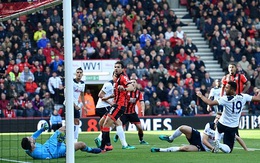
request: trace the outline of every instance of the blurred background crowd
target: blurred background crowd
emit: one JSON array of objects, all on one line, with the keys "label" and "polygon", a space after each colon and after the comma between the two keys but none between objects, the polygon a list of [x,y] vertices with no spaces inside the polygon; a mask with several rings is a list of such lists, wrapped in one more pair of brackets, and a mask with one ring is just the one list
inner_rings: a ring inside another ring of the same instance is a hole
[{"label": "blurred background crowd", "polygon": [[[199,114],[209,114],[206,104],[196,97],[195,91],[200,91],[208,97],[211,88],[215,87],[215,81],[206,70],[206,66],[200,58],[198,49],[189,36],[182,31],[182,27],[190,25],[182,22],[175,14],[166,0],[73,0],[72,22],[73,28],[73,59],[78,60],[101,59],[121,59],[126,67],[126,73],[131,79],[136,79],[139,84],[139,89],[143,91],[146,110],[144,115],[152,115],[159,116],[164,115],[193,116]],[[61,110],[64,99],[64,51],[62,5],[54,7],[0,23],[0,117],[43,117],[50,116],[54,110]],[[214,55],[214,59],[220,64],[223,71],[227,72],[228,63],[233,62],[237,63],[237,69],[239,73],[244,73],[251,83],[251,87],[248,92],[254,95],[254,88],[260,88],[260,40],[259,35],[260,27],[259,16],[260,10],[259,1],[245,0],[189,0],[186,7],[190,14],[186,17],[191,17],[207,42]],[[256,109],[260,111],[260,104],[252,104]],[[250,114],[256,114],[251,112],[251,104],[248,108]],[[54,114],[64,115],[63,111]],[[87,93],[91,95],[91,89]]]}]

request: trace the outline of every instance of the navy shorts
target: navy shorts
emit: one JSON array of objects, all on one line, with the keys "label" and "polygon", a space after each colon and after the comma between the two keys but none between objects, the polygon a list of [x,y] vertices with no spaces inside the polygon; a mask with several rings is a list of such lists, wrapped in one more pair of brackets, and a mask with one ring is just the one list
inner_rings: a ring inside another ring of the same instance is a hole
[{"label": "navy shorts", "polygon": [[78,118],[79,120],[80,116],[80,110],[78,110],[74,108],[74,118]]},{"label": "navy shorts", "polygon": [[205,151],[204,147],[202,145],[200,132],[193,128],[192,129],[192,134],[190,139],[187,139],[191,145],[193,145],[197,147],[198,149],[198,151]]},{"label": "navy shorts", "polygon": [[120,117],[120,121],[121,120],[123,125],[126,125],[128,122],[136,124],[141,122],[140,121],[140,120],[137,114],[135,113],[131,113],[133,114],[124,114]]},{"label": "navy shorts", "polygon": [[219,122],[217,125],[217,129],[219,133],[224,133],[223,139],[223,143],[229,146],[232,152],[234,145],[236,132],[238,135],[238,127],[232,128],[224,125]]},{"label": "navy shorts", "polygon": [[95,109],[96,115],[97,116],[101,117],[99,118],[103,117],[103,115],[107,114],[110,110],[111,106],[106,106],[108,107],[97,108]]}]

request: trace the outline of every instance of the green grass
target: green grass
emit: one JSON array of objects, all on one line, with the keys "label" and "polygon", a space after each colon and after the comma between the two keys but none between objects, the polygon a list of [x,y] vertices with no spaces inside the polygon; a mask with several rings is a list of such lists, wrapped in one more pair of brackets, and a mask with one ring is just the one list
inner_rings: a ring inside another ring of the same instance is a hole
[{"label": "green grass", "polygon": [[[260,158],[260,130],[256,129],[257,130],[239,130],[240,135],[244,140],[249,148],[254,148],[257,150],[248,152],[242,150],[238,143],[235,143],[235,147],[232,153],[230,154],[219,153],[215,154],[208,152],[165,152],[151,153],[150,150],[151,147],[162,147],[179,146],[183,144],[188,144],[184,136],[179,137],[172,143],[161,141],[157,138],[161,134],[165,134],[169,135],[174,131],[156,131],[144,132],[145,134],[144,138],[150,145],[140,145],[138,139],[137,132],[126,132],[127,142],[131,145],[136,146],[137,149],[133,150],[122,150],[120,142],[114,143],[113,140],[114,132],[111,133],[111,140],[115,150],[101,154],[96,154],[98,155],[77,151],[75,154],[75,162],[78,163],[86,162],[93,163],[99,163],[104,161],[111,163],[157,163],[178,162],[183,163],[201,163],[208,162],[212,163],[219,162],[223,163],[228,162],[242,163],[249,162],[258,162]],[[49,160],[34,160],[25,154],[23,150],[20,146],[20,142],[21,138],[25,136],[25,134],[11,134],[13,135],[5,134],[0,134],[0,158],[5,159],[29,162],[33,162],[37,163],[41,162],[45,163],[49,162],[53,163],[58,162],[66,162],[66,159],[64,158]],[[81,133],[78,141],[84,141],[88,145],[95,148],[94,138],[100,133],[94,132],[89,133]],[[44,142],[49,136],[49,134],[42,134],[39,138],[38,142]],[[0,160],[0,162],[5,162],[7,161]]]}]

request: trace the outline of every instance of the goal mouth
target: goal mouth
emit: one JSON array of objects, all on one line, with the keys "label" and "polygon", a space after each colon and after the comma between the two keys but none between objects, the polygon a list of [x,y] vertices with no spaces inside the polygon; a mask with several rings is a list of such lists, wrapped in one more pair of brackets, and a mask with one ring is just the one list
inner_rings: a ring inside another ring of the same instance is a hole
[{"label": "goal mouth", "polygon": [[7,21],[5,20],[16,18],[23,15],[27,15],[43,9],[50,8],[50,7],[58,5],[62,3],[62,0],[25,0],[21,0],[18,2],[10,2],[0,3],[0,22]]}]

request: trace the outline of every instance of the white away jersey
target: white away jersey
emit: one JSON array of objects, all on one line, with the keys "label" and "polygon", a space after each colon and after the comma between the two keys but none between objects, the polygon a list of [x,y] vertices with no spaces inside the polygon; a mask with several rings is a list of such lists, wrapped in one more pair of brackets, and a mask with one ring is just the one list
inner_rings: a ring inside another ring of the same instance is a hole
[{"label": "white away jersey", "polygon": [[[105,97],[107,97],[113,95],[114,91],[113,82],[111,81],[109,81],[105,83],[104,84],[101,90],[105,93]],[[101,108],[110,106],[110,104],[104,101],[100,98],[99,98],[97,103],[96,108]],[[113,100],[113,98],[111,98],[108,100],[112,102]]]},{"label": "white away jersey", "polygon": [[79,105],[79,97],[82,91],[84,94],[85,87],[85,83],[83,81],[77,82],[74,78],[73,81],[73,98],[74,98],[73,100],[76,105]]},{"label": "white away jersey", "polygon": [[225,96],[221,97],[217,100],[219,104],[224,106],[222,115],[219,120],[220,123],[226,126],[234,128],[234,127],[238,127],[239,123],[239,120],[244,106],[246,102],[250,102],[252,100],[252,96],[251,96],[247,94],[238,94],[240,95],[230,96]]},{"label": "white away jersey", "polygon": [[209,97],[213,97],[214,99],[211,100],[217,100],[220,96],[221,88],[217,88],[215,87],[211,89],[209,95]]}]

